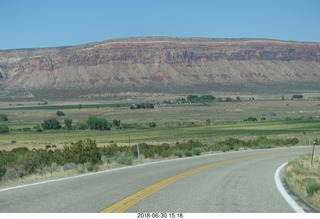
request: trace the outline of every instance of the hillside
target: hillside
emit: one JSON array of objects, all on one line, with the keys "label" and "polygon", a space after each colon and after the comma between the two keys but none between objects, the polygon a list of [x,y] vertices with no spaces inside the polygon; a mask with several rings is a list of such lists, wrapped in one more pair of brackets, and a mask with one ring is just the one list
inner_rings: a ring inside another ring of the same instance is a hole
[{"label": "hillside", "polygon": [[320,84],[320,43],[305,43],[258,39],[222,39],[147,37],[145,38],[129,38],[113,40],[72,47],[34,49],[4,50],[0,51],[0,88],[2,96],[15,94],[21,92],[43,97],[58,96],[65,97],[91,93],[139,91],[144,92],[193,92],[224,91],[283,92],[287,90],[311,89],[318,89]]}]

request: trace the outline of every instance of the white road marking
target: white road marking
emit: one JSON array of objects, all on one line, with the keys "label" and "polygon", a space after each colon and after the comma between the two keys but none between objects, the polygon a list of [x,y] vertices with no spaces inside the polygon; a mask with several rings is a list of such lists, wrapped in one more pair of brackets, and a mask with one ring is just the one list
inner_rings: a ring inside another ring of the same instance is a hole
[{"label": "white road marking", "polygon": [[300,213],[306,213],[292,198],[286,191],[283,186],[280,179],[280,173],[283,167],[287,165],[289,163],[287,162],[283,164],[276,170],[274,177],[277,188],[289,205],[293,208],[295,212]]}]

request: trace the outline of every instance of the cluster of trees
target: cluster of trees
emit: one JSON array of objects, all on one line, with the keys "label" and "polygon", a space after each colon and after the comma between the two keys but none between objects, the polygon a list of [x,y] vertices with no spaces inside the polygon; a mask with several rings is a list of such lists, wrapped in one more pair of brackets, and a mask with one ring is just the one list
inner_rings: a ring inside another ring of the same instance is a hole
[{"label": "cluster of trees", "polygon": [[220,97],[217,98],[217,97],[210,95],[204,95],[200,96],[196,95],[188,95],[187,97],[187,101],[191,103],[207,102],[211,103],[210,102],[218,101],[216,102],[233,102],[235,101],[240,102],[241,100],[242,99],[238,96],[234,99],[230,97],[227,97],[224,99]]},{"label": "cluster of trees", "polygon": [[241,100],[242,99],[238,96],[234,99],[230,97],[227,97],[224,99],[220,97],[216,97],[211,95],[200,95],[202,96],[194,95],[189,95],[185,98],[181,98],[174,100],[176,101],[168,100],[164,100],[163,104],[176,104],[195,103],[203,103],[222,102],[236,102],[234,101],[240,102]]},{"label": "cluster of trees", "polygon": [[191,103],[206,102],[212,102],[216,100],[216,97],[215,97],[211,95],[204,95],[200,96],[196,95],[188,95],[187,97],[187,101]]},{"label": "cluster of trees", "polygon": [[[65,129],[71,130],[74,129],[85,130],[83,129],[99,130],[103,131],[105,130],[109,130],[113,127],[117,129],[121,127],[121,121],[119,120],[114,120],[111,122],[105,119],[106,118],[101,118],[93,116],[89,116],[89,117],[86,121],[80,122],[74,126],[72,126],[72,119],[64,119]],[[62,126],[60,122],[55,118],[52,118],[44,120],[41,126],[44,130],[48,130],[52,129],[57,130],[62,128]]]},{"label": "cluster of trees", "polygon": [[[61,129],[74,130],[78,129],[79,130],[91,129],[92,130],[109,130],[112,128],[116,129],[120,129],[121,127],[121,121],[116,119],[109,121],[104,118],[100,118],[95,116],[89,116],[88,120],[78,122],[76,125],[73,125],[73,120],[69,118],[64,119],[63,123],[60,122],[57,118],[53,118],[45,119],[41,124],[37,124],[33,129],[38,132],[40,132],[44,130],[57,130]],[[0,134],[3,133],[7,133],[10,131],[9,127],[5,124],[0,124]],[[0,114],[0,121],[8,121],[8,116],[4,114]],[[56,114],[58,117],[65,116],[65,114],[61,111],[57,111]],[[32,129],[30,128],[23,128],[19,129],[16,130],[20,131],[32,131]],[[150,127],[155,127],[155,125],[153,124],[149,124]],[[64,127],[63,125],[64,122]]]},{"label": "cluster of trees", "polygon": [[293,95],[291,99],[293,100],[296,99],[303,99],[303,95],[299,94],[294,94],[296,95]]},{"label": "cluster of trees", "polygon": [[150,103],[142,103],[138,104],[132,104],[130,107],[130,109],[134,110],[135,109],[152,109],[154,108],[154,104]]}]

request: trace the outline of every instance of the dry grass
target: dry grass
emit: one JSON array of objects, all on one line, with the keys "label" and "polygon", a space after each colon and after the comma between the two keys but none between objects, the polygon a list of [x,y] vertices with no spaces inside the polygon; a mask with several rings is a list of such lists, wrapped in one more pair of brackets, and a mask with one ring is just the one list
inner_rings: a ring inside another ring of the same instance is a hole
[{"label": "dry grass", "polygon": [[311,165],[311,155],[309,154],[307,155],[303,155],[296,159],[289,162],[286,171],[286,178],[289,184],[300,197],[313,207],[320,213],[320,155],[315,155],[313,162],[313,165]]}]

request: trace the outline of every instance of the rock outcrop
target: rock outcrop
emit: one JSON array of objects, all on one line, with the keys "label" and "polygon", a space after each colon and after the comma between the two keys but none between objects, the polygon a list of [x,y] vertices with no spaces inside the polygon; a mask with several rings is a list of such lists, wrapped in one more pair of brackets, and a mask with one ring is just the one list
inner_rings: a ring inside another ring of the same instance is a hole
[{"label": "rock outcrop", "polygon": [[228,40],[224,39],[170,38],[163,38],[132,38],[113,40],[73,47],[34,49],[8,50],[0,51],[0,86],[2,90],[7,92],[24,91],[44,95],[59,91],[68,95],[75,95],[81,93],[132,91],[157,92],[173,92],[227,90],[263,90],[304,89],[320,87],[320,43],[306,43],[252,39],[236,39]]}]

